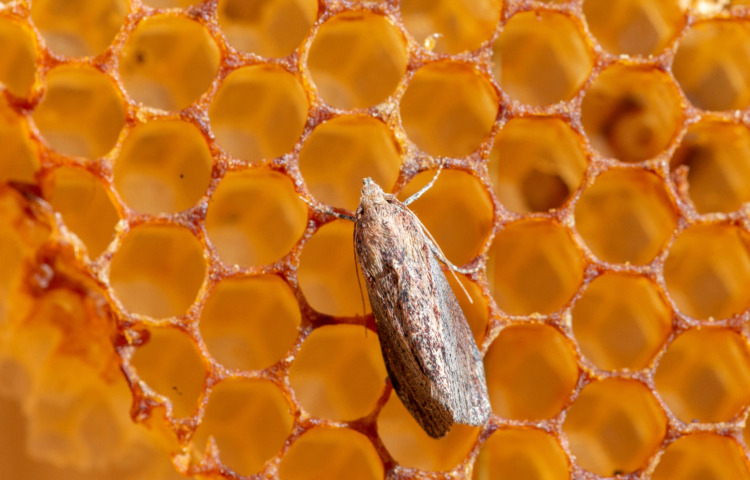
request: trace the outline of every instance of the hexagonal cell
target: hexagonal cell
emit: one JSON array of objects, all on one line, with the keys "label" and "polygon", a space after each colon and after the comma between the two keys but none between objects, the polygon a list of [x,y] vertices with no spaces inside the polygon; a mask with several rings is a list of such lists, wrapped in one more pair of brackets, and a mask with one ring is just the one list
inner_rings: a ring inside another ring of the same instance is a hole
[{"label": "hexagonal cell", "polygon": [[176,16],[156,15],[144,19],[129,36],[120,57],[119,70],[123,85],[131,98],[147,106],[167,110],[180,110],[190,105],[207,90],[216,75],[220,60],[218,47],[206,28],[196,21]]},{"label": "hexagonal cell", "polygon": [[356,264],[353,243],[353,222],[338,220],[327,224],[318,229],[305,245],[300,256],[299,266],[297,271],[300,288],[310,306],[321,313],[337,316],[365,315],[371,311],[364,279]]},{"label": "hexagonal cell", "polygon": [[132,313],[162,318],[184,314],[194,301],[206,275],[206,265],[202,246],[189,230],[182,227],[144,224],[129,231],[112,258],[109,275],[109,282],[115,296],[122,306]]},{"label": "hexagonal cell", "polygon": [[487,277],[493,297],[501,309],[512,315],[548,314],[558,310],[566,304],[580,287],[583,281],[584,260],[578,248],[565,228],[554,222],[544,219],[521,220],[510,224],[498,232],[488,252],[487,265]]},{"label": "hexagonal cell", "polygon": [[385,385],[384,380],[387,376],[377,336],[372,334],[366,335],[363,326],[351,325],[322,326],[312,332],[296,355],[289,372],[289,381],[302,408],[312,415],[337,420],[353,420],[364,416],[372,411]]},{"label": "hexagonal cell", "polygon": [[172,413],[174,417],[184,417],[194,413],[198,406],[198,398],[202,391],[206,372],[200,354],[192,340],[184,333],[171,328],[153,328],[148,331],[147,341],[135,351],[130,362],[137,372],[140,379],[146,383],[154,391],[166,397],[171,401],[173,409]]},{"label": "hexagonal cell", "polygon": [[670,165],[673,170],[684,165],[687,169],[688,191],[694,206],[699,213],[719,212],[727,213],[739,209],[745,203],[750,201],[750,129],[743,124],[719,121],[704,121],[691,125],[671,160]]},{"label": "hexagonal cell", "polygon": [[[473,260],[481,251],[492,230],[493,224],[493,207],[491,198],[481,183],[473,175],[457,170],[442,170],[435,184],[417,200],[408,207],[417,215],[448,259],[455,264],[461,265]],[[436,170],[427,170],[415,176],[398,196],[402,201],[417,192],[435,177]]]},{"label": "hexagonal cell", "polygon": [[383,101],[394,92],[406,70],[407,58],[406,46],[401,34],[386,17],[366,12],[346,12],[333,17],[320,26],[310,47],[307,63],[312,78],[323,100],[334,107],[343,108],[362,108],[375,105]]},{"label": "hexagonal cell", "polygon": [[602,476],[611,476],[630,473],[645,467],[649,459],[659,448],[666,434],[667,418],[647,386],[635,380],[614,378],[592,382],[585,387],[568,410],[563,426],[563,430],[568,439],[571,452],[575,457],[578,465],[589,471]]},{"label": "hexagonal cell", "polygon": [[278,66],[266,64],[239,68],[228,75],[218,89],[209,110],[211,126],[218,142],[225,151],[235,157],[248,162],[253,162],[277,157],[291,150],[302,133],[308,115],[308,104],[305,91],[295,76]]},{"label": "hexagonal cell", "polygon": [[547,325],[534,324],[532,325],[515,325],[503,329],[491,345],[484,360],[488,390],[493,412],[501,417],[519,420],[537,420],[551,418],[559,414],[568,401],[578,381],[579,371],[576,354],[569,340],[557,330]]},{"label": "hexagonal cell", "polygon": [[33,2],[31,6],[31,17],[35,25],[40,31],[48,47],[57,54],[74,57],[93,56],[103,52],[123,25],[124,19],[128,11],[128,0],[109,0],[94,2],[83,0],[42,0]]},{"label": "hexagonal cell", "polygon": [[453,54],[469,50],[474,50],[490,39],[499,21],[502,10],[502,0],[467,0],[455,1],[403,0],[400,4],[400,10],[404,25],[417,42],[426,45],[433,39],[435,52]]},{"label": "hexagonal cell", "polygon": [[35,173],[39,170],[40,164],[39,158],[35,144],[31,139],[30,130],[26,118],[11,107],[5,97],[0,97],[0,182],[11,181],[17,181],[31,183],[35,182]]},{"label": "hexagonal cell", "polygon": [[236,49],[268,57],[281,57],[291,54],[309,33],[318,13],[317,1],[311,0],[266,0],[251,2],[243,0],[219,0],[216,7],[219,25],[228,42]]},{"label": "hexagonal cell", "polygon": [[539,212],[558,208],[563,205],[580,185],[588,162],[583,147],[584,139],[580,138],[565,121],[544,116],[531,118],[516,118],[509,120],[495,138],[495,143],[489,157],[489,171],[495,193],[500,201],[510,210],[517,213]]},{"label": "hexagonal cell", "polygon": [[558,442],[553,436],[546,432],[531,428],[503,428],[494,432],[482,446],[474,466],[473,480],[493,479],[502,480],[522,479],[535,480],[568,480],[570,476],[570,466],[568,458]]},{"label": "hexagonal cell", "polygon": [[655,480],[690,480],[695,479],[697,474],[706,479],[727,479],[746,480],[750,479],[750,471],[746,457],[741,446],[731,438],[709,433],[695,433],[678,438],[665,448],[651,478]]},{"label": "hexagonal cell", "polygon": [[261,472],[268,460],[278,454],[292,430],[293,420],[289,405],[284,395],[273,383],[263,380],[233,379],[220,382],[211,391],[204,417],[192,440],[193,454],[201,457],[210,435],[217,444],[221,462],[239,475],[249,475]]},{"label": "hexagonal cell", "polygon": [[198,128],[189,123],[176,120],[157,120],[138,125],[129,132],[115,161],[113,168],[114,185],[125,202],[131,207],[143,213],[154,214],[179,212],[192,206],[204,195],[211,180],[212,158],[204,137]]},{"label": "hexagonal cell", "polygon": [[301,318],[299,307],[293,290],[281,277],[274,275],[229,278],[222,281],[209,293],[201,315],[199,326],[201,335],[211,355],[225,367],[248,370],[265,368],[281,360],[293,345],[297,336]]},{"label": "hexagonal cell", "polygon": [[400,104],[400,111],[404,128],[409,138],[420,148],[431,155],[440,156],[461,157],[474,152],[487,137],[498,113],[499,97],[492,85],[477,71],[468,65],[449,62],[436,62],[422,67],[414,73]]},{"label": "hexagonal cell", "polygon": [[444,438],[436,439],[428,436],[404,406],[396,393],[392,391],[388,400],[377,418],[377,431],[384,445],[390,454],[400,466],[436,472],[452,470],[465,460],[475,444],[480,430],[479,428],[455,423]]},{"label": "hexagonal cell", "polygon": [[309,429],[293,443],[282,459],[279,468],[279,479],[284,480],[315,480],[323,478],[333,480],[378,480],[384,478],[384,466],[374,446],[364,434],[348,429],[336,429],[320,427]]},{"label": "hexagonal cell", "polygon": [[607,272],[592,281],[573,307],[572,314],[572,325],[575,337],[584,355],[598,367],[607,370],[627,369],[634,370],[647,368],[666,340],[672,328],[672,312],[656,286],[646,278],[638,275],[614,272]]},{"label": "hexagonal cell", "polygon": [[576,94],[591,73],[594,58],[590,47],[582,34],[582,27],[574,17],[554,12],[535,11],[515,14],[508,20],[493,46],[493,74],[503,90],[516,100],[533,105],[544,105],[570,99]]},{"label": "hexagonal cell", "polygon": [[583,192],[575,208],[575,226],[594,255],[606,262],[642,265],[651,262],[670,238],[677,224],[677,212],[664,185],[664,181],[651,172],[637,169],[610,169],[599,175],[591,185]]},{"label": "hexagonal cell", "polygon": [[696,225],[682,232],[672,245],[664,265],[664,278],[669,296],[682,313],[699,319],[718,318],[725,318],[742,313],[750,306],[750,291],[747,287],[750,283],[750,236],[743,230],[730,224],[714,224],[712,225]]},{"label": "hexagonal cell", "polygon": [[92,158],[104,155],[110,151],[115,144],[125,121],[124,101],[111,78],[96,69],[85,66],[62,65],[49,71],[46,78],[47,89],[44,96],[32,115],[34,121],[49,146],[63,154]]},{"label": "hexagonal cell", "polygon": [[638,162],[652,158],[666,149],[673,140],[684,119],[682,101],[677,87],[668,74],[653,68],[636,66],[613,65],[604,70],[590,85],[583,99],[581,109],[581,119],[588,137],[592,144],[602,155],[615,158],[624,162]]},{"label": "hexagonal cell", "polygon": [[37,50],[38,46],[34,33],[27,24],[14,21],[8,18],[0,18],[0,49],[4,52],[0,59],[0,83],[13,95],[19,97],[26,97],[30,94],[36,75]]},{"label": "hexagonal cell", "polygon": [[682,6],[678,0],[664,0],[657,2],[646,0],[584,0],[583,10],[588,25],[602,47],[614,54],[635,55],[647,56],[659,53],[669,44],[682,29],[686,20]]},{"label": "hexagonal cell", "polygon": [[316,127],[303,146],[299,155],[299,168],[310,190],[316,199],[329,205],[346,208],[353,211],[358,207],[363,178],[370,177],[387,192],[391,191],[398,177],[401,160],[401,149],[389,128],[381,121],[368,116],[360,115],[336,117]]},{"label": "hexagonal cell", "polygon": [[290,178],[281,173],[265,169],[253,169],[245,171],[227,173],[213,194],[207,209],[205,225],[209,239],[218,252],[223,262],[248,267],[272,263],[285,256],[299,240],[307,226],[307,209],[304,203],[297,195]]},{"label": "hexagonal cell", "polygon": [[69,167],[62,167],[53,171],[44,187],[44,195],[55,210],[61,214],[66,225],[85,245],[91,259],[98,257],[114,238],[115,226],[120,219],[106,188],[98,179],[85,170]]},{"label": "hexagonal cell", "polygon": [[750,25],[747,21],[718,19],[698,23],[692,26],[681,39],[673,61],[672,72],[688,98],[696,107],[708,110],[722,110],[741,109],[750,105],[750,57],[746,48],[750,41]]},{"label": "hexagonal cell", "polygon": [[740,335],[728,329],[713,327],[691,329],[682,334],[669,345],[666,352],[658,364],[654,378],[656,388],[673,413],[681,420],[687,423],[696,422],[719,422],[728,421],[740,413],[750,401],[750,353],[747,346],[747,340]]},{"label": "hexagonal cell", "polygon": [[[489,320],[488,302],[481,289],[477,284],[469,280],[466,276],[457,274],[455,278],[452,274],[446,272],[446,278],[458,301],[460,307],[468,323],[475,341],[477,345],[481,345],[485,338],[486,331]],[[463,289],[466,289],[468,296],[464,293]]]}]

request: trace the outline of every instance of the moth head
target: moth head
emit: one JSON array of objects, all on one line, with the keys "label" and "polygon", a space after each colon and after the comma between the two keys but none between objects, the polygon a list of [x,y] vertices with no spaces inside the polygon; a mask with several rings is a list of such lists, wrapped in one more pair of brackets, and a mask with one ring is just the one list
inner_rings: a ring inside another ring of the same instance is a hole
[{"label": "moth head", "polygon": [[381,204],[386,204],[385,194],[380,186],[368,177],[363,179],[363,186],[361,194],[360,205],[365,206]]}]

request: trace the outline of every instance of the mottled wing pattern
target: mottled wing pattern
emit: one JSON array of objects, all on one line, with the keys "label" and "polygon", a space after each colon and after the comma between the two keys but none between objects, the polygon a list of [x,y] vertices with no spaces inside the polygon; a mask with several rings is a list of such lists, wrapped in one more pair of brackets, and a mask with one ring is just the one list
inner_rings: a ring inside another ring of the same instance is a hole
[{"label": "mottled wing pattern", "polygon": [[454,416],[454,422],[471,425],[483,425],[488,419],[492,409],[489,403],[482,358],[465,317],[436,257],[430,252],[430,261],[433,282],[436,286],[435,300],[441,304],[440,310],[450,314],[437,316],[446,344],[443,350],[444,360],[448,368],[447,377],[449,381],[448,390],[449,400]]},{"label": "mottled wing pattern", "polygon": [[[481,357],[456,299],[415,217],[406,207],[396,202],[377,206],[377,213],[356,226],[355,235],[366,236],[369,243],[356,239],[358,261],[364,274],[387,370],[395,390],[407,408],[428,434],[434,437],[443,436],[455,422],[481,426],[487,419],[490,411]],[[375,237],[377,245],[371,244]]]}]

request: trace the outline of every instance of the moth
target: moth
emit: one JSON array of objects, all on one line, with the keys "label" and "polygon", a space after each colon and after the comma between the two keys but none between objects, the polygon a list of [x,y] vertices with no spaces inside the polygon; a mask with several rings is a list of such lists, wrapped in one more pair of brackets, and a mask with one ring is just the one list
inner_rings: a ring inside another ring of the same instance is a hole
[{"label": "moth", "polygon": [[440,266],[440,261],[457,270],[445,257],[417,217],[407,206],[433,185],[442,167],[428,185],[402,203],[394,195],[386,193],[370,178],[364,178],[360,202],[353,219],[355,223],[354,234],[355,256],[363,274],[387,371],[394,389],[408,410],[429,436],[437,438],[444,436],[454,423],[481,426],[488,420],[491,409],[488,397],[482,358],[460,306]]}]

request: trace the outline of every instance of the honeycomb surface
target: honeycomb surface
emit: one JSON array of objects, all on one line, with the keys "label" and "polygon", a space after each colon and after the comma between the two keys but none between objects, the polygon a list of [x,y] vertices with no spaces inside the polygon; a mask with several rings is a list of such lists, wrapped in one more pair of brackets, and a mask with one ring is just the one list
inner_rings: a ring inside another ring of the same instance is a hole
[{"label": "honeycomb surface", "polygon": [[[403,479],[750,479],[750,328],[750,3],[745,0],[203,0],[0,0],[0,459],[9,478],[128,479],[156,478]],[[367,300],[358,290],[350,224],[324,212],[352,213],[364,176],[404,198],[429,182],[440,164],[446,166],[433,188],[411,205],[451,261],[476,271],[450,280],[484,358],[493,416],[483,428],[456,425],[444,439],[433,440],[420,430],[389,386]]]}]

